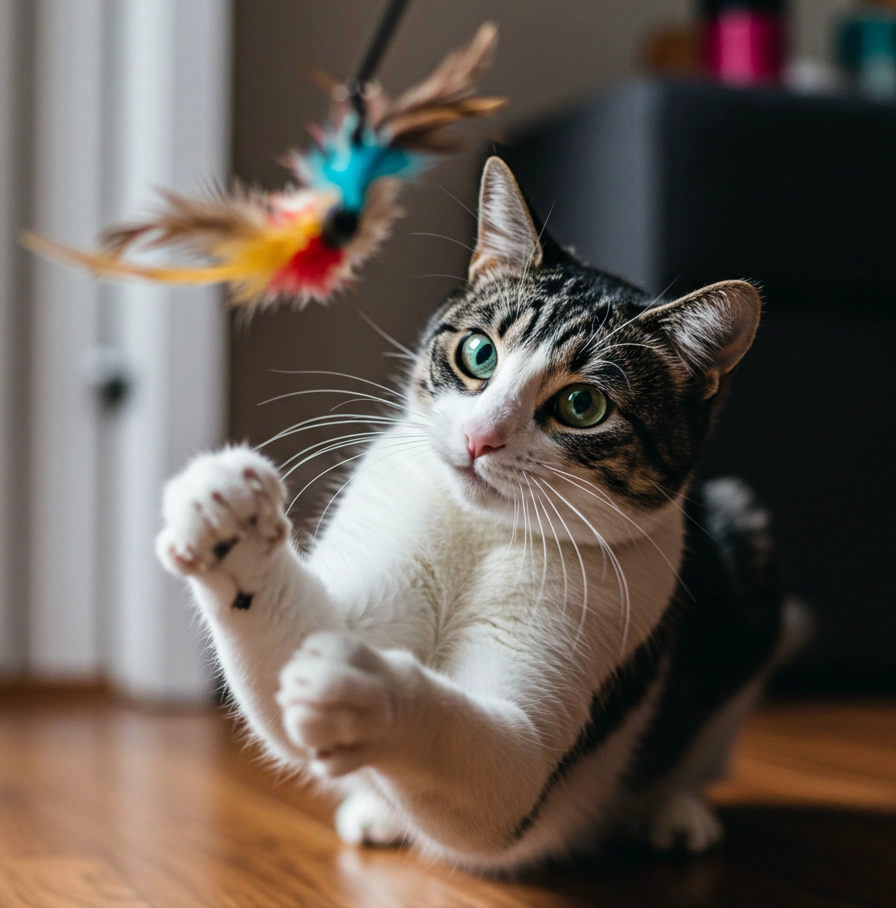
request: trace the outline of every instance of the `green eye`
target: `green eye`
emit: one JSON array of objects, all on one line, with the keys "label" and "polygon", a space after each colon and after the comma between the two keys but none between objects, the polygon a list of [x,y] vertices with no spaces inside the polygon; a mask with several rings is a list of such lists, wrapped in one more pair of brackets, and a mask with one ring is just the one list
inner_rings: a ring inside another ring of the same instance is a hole
[{"label": "green eye", "polygon": [[464,372],[472,377],[483,380],[491,377],[497,367],[497,351],[492,341],[483,333],[475,332],[466,336],[460,345],[458,361],[460,367]]},{"label": "green eye", "polygon": [[556,416],[562,423],[575,428],[590,428],[601,422],[608,414],[610,407],[609,402],[605,395],[595,387],[583,384],[574,384],[563,389],[554,399],[554,405]]}]

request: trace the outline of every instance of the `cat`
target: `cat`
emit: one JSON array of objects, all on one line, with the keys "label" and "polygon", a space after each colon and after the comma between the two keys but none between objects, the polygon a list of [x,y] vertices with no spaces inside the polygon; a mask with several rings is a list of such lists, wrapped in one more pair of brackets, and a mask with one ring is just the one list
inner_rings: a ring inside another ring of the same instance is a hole
[{"label": "cat", "polygon": [[737,480],[692,483],[697,458],[733,372],[753,341],[760,316],[760,295],[749,282],[724,281],[670,302],[657,302],[629,283],[586,266],[540,231],[507,165],[490,157],[481,182],[478,237],[466,284],[442,305],[424,331],[401,403],[364,455],[310,554],[300,554],[291,541],[281,477],[272,463],[244,445],[199,456],[165,487],[158,554],[165,568],[188,579],[238,711],[269,754],[286,767],[304,770],[343,798],[334,822],[348,843],[412,843],[425,852],[473,870],[500,873],[559,859],[621,837],[662,850],[704,851],[719,842],[722,830],[703,788],[722,773],[736,732],[800,622],[781,596],[766,514]]}]

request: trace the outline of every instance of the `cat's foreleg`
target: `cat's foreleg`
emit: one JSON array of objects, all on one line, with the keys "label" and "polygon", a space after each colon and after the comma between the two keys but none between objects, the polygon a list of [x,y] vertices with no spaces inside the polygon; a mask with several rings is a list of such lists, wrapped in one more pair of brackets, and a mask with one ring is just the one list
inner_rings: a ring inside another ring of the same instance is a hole
[{"label": "cat's foreleg", "polygon": [[163,502],[164,527],[157,538],[157,554],[169,571],[187,577],[197,602],[210,629],[217,654],[229,686],[249,724],[279,758],[293,762],[306,756],[285,734],[276,699],[279,672],[310,632],[344,629],[344,623],[319,580],[307,570],[289,541],[289,524],[284,513],[284,488],[275,467],[262,456],[242,446],[195,458],[184,471],[166,485]]},{"label": "cat's foreleg", "polygon": [[[295,744],[312,752],[312,768],[320,777],[338,777],[361,770],[402,819],[414,838],[425,840],[463,860],[464,855],[502,854],[515,843],[521,822],[535,802],[557,756],[522,708],[510,698],[497,694],[492,683],[501,654],[479,653],[488,680],[467,674],[463,684],[427,668],[406,651],[381,651],[346,633],[322,633],[309,636],[282,671],[279,698],[286,732]],[[343,837],[363,839],[363,830],[355,834],[347,804]]]}]

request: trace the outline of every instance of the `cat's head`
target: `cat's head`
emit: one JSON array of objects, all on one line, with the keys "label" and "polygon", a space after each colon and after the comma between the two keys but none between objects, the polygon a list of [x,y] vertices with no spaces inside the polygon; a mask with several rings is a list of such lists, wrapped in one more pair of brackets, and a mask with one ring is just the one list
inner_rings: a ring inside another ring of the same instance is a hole
[{"label": "cat's head", "polygon": [[424,331],[414,372],[410,407],[427,423],[431,442],[452,490],[463,504],[503,513],[513,501],[541,502],[547,516],[557,510],[573,525],[586,518],[606,538],[632,536],[632,521],[642,527],[650,516],[666,509],[688,480],[728,378],[752,342],[760,315],[760,297],[753,286],[740,280],[716,284],[672,302],[660,303],[626,282],[581,264],[539,231],[508,167],[495,157],[485,165],[480,192],[478,242],[469,267],[469,282],[440,308]]}]

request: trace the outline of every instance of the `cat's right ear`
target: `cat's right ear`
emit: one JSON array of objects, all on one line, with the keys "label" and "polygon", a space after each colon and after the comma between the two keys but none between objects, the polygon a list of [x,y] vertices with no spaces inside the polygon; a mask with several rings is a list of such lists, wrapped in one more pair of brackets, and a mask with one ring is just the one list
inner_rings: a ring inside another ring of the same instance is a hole
[{"label": "cat's right ear", "polygon": [[517,276],[542,264],[543,252],[538,233],[527,204],[512,173],[506,163],[493,155],[485,164],[480,186],[478,217],[479,221],[477,243],[469,268],[468,277],[471,284],[502,274]]},{"label": "cat's right ear", "polygon": [[704,400],[713,397],[750,347],[756,334],[761,312],[761,298],[756,288],[746,281],[726,281],[705,287],[680,299],[647,311],[642,317],[642,324],[662,332],[691,372]]}]

